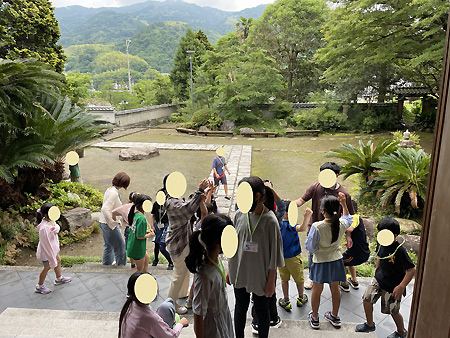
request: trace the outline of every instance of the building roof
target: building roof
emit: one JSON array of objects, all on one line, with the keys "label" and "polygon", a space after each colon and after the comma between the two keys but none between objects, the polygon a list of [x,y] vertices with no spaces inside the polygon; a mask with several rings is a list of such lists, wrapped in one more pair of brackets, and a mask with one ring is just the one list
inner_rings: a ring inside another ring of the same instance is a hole
[{"label": "building roof", "polygon": [[115,107],[111,106],[87,106],[86,109],[88,111],[114,111],[115,109]]},{"label": "building roof", "polygon": [[397,87],[392,90],[393,94],[401,95],[422,96],[430,94],[434,94],[433,93],[429,88],[423,87],[415,87],[411,86],[409,87]]}]

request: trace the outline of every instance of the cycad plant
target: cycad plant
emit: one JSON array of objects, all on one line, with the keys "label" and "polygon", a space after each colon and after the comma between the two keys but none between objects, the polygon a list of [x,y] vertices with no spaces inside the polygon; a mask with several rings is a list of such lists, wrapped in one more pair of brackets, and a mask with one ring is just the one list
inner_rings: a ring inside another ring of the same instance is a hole
[{"label": "cycad plant", "polygon": [[358,148],[350,144],[343,144],[338,148],[332,149],[332,153],[327,155],[327,157],[335,157],[347,161],[341,168],[341,174],[343,174],[345,179],[354,174],[359,174],[370,187],[373,183],[374,173],[375,168],[374,164],[379,160],[381,156],[393,153],[397,148],[397,143],[392,140],[387,139],[382,141],[376,146],[369,140],[365,145],[360,139]]},{"label": "cycad plant", "polygon": [[411,205],[414,209],[418,209],[420,203],[425,201],[427,182],[430,163],[430,156],[421,149],[405,148],[400,148],[393,153],[381,157],[378,163],[373,166],[378,169],[376,180],[380,184],[376,186],[381,194],[380,203],[384,208],[394,200],[396,212],[400,214],[400,207],[403,196],[406,192],[409,197]]}]

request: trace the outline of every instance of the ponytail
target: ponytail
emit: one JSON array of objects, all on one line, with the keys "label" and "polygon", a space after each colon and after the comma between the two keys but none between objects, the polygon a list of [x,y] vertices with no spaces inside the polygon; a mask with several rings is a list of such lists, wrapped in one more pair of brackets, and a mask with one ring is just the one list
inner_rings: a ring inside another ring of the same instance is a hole
[{"label": "ponytail", "polygon": [[274,196],[272,191],[269,187],[265,186],[264,185],[265,189],[265,194],[264,192],[265,197],[264,206],[275,213],[274,202]]},{"label": "ponytail", "polygon": [[335,196],[327,195],[321,201],[320,209],[323,209],[331,218],[331,229],[332,235],[331,244],[338,240],[340,229],[340,220],[339,220],[341,213],[341,208],[339,200]]},{"label": "ponytail", "polygon": [[189,245],[190,251],[185,260],[186,265],[189,271],[193,273],[197,273],[200,267],[205,263],[208,254],[208,250],[213,250],[216,244],[220,243],[223,229],[228,225],[234,225],[228,216],[221,214],[212,214],[205,217],[202,222],[202,226],[201,230],[195,232],[191,235]]},{"label": "ponytail", "polygon": [[197,273],[199,268],[202,266],[206,258],[207,253],[205,248],[200,244],[199,238],[201,234],[201,231],[195,231],[191,236],[189,246],[190,250],[189,255],[185,258],[185,262],[188,269],[191,273]]},{"label": "ponytail", "polygon": [[137,205],[133,204],[130,209],[129,213],[128,214],[128,224],[131,225],[133,224],[134,217],[136,206]]},{"label": "ponytail", "polygon": [[123,321],[126,314],[133,300],[131,296],[128,296],[126,301],[121,311],[119,319],[119,327],[118,338],[121,338],[121,330]]},{"label": "ponytail", "polygon": [[46,215],[47,217],[48,215],[48,213],[51,207],[56,206],[52,203],[48,202],[46,202],[37,210],[36,215],[37,223],[40,224]]}]

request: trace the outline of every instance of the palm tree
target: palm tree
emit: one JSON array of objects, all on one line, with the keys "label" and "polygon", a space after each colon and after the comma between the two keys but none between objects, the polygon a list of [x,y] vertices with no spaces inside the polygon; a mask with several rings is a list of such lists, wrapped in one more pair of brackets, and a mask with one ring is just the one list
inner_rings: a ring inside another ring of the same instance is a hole
[{"label": "palm tree", "polygon": [[253,21],[255,21],[251,18],[246,19],[242,15],[235,25],[236,30],[240,33],[241,33],[240,42],[241,43],[243,43],[247,38],[249,34],[250,27],[253,25]]}]

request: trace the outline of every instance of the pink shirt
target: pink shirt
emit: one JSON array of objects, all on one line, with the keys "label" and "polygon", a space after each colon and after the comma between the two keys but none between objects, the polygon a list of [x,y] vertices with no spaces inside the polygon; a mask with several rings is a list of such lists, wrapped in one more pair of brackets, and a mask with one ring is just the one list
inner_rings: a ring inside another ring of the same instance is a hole
[{"label": "pink shirt", "polygon": [[36,229],[39,234],[39,243],[37,249],[36,256],[38,260],[43,261],[48,261],[51,268],[55,268],[58,264],[56,258],[60,250],[59,244],[58,233],[60,231],[60,227],[57,223],[48,221],[43,219]]},{"label": "pink shirt", "polygon": [[148,338],[152,337],[159,338],[175,338],[179,336],[184,325],[177,323],[173,329],[169,327],[157,313],[149,308],[147,305],[142,304],[132,301],[124,317],[122,324],[120,338]]},{"label": "pink shirt", "polygon": [[129,226],[128,221],[128,215],[133,203],[128,203],[116,208],[112,211],[112,216],[116,218],[117,216],[121,216],[123,224],[127,227]]}]

